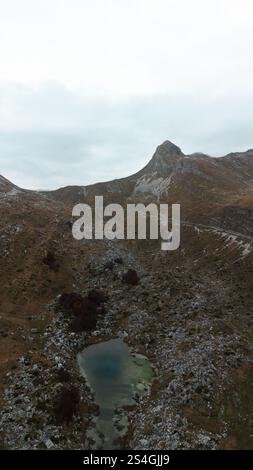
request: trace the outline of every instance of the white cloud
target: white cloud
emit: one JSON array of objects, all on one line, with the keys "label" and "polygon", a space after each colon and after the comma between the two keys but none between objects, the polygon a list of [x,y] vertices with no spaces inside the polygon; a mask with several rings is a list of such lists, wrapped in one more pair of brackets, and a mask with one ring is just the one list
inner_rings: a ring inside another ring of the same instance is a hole
[{"label": "white cloud", "polygon": [[218,92],[245,86],[251,86],[253,73],[251,48],[253,3],[247,0],[86,0],[9,0],[1,0],[0,33],[0,61],[1,65],[0,78],[5,80],[30,81],[57,80],[73,88],[77,87],[87,94],[149,94],[191,90],[202,88]]},{"label": "white cloud", "polygon": [[187,152],[198,150],[215,154],[252,147],[253,105],[252,84],[253,80],[252,37],[253,0],[21,0],[0,0],[0,172],[22,186],[33,187],[55,187],[66,184],[83,184],[129,174],[139,169],[147,160],[157,145],[166,139],[173,140]]}]

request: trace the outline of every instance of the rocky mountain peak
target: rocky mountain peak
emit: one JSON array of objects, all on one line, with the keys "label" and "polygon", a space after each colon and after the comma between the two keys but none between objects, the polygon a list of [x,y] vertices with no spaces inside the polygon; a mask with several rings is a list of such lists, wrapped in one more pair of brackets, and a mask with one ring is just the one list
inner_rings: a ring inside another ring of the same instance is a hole
[{"label": "rocky mountain peak", "polygon": [[180,148],[171,142],[167,140],[158,146],[151,160],[148,165],[147,169],[152,171],[163,172],[168,170],[172,168],[184,155]]},{"label": "rocky mountain peak", "polygon": [[155,156],[158,158],[161,156],[164,157],[177,156],[181,156],[184,154],[183,153],[180,148],[170,141],[168,140],[167,140],[162,143],[162,144],[158,146],[154,155]]}]

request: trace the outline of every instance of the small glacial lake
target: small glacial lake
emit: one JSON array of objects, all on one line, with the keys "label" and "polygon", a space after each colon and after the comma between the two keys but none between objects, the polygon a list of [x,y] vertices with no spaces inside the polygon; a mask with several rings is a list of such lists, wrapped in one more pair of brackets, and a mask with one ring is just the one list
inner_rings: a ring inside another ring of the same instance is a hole
[{"label": "small glacial lake", "polygon": [[88,346],[77,356],[79,366],[82,374],[86,379],[95,396],[95,401],[100,410],[99,416],[94,419],[94,427],[88,430],[87,437],[93,441],[92,449],[110,449],[117,448],[117,441],[127,433],[128,425],[127,412],[122,407],[135,404],[134,396],[138,395],[142,395],[148,392],[153,376],[153,370],[149,362],[146,357],[138,354],[132,354],[127,344],[120,339],[113,339]]}]

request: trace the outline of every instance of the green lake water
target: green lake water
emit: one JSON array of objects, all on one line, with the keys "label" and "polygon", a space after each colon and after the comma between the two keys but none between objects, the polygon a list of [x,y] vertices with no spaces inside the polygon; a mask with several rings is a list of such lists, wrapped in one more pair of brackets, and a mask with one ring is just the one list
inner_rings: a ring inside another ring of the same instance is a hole
[{"label": "green lake water", "polygon": [[95,400],[100,410],[99,415],[94,421],[94,426],[89,429],[86,436],[93,442],[92,448],[97,449],[110,449],[117,448],[119,438],[124,436],[127,431],[128,425],[127,413],[122,407],[136,404],[135,399],[136,395],[142,395],[148,392],[153,376],[153,370],[147,358],[141,355],[131,353],[127,344],[120,339],[114,339],[97,343],[86,348],[82,352],[78,354],[78,363],[82,374],[86,379],[95,396]]}]

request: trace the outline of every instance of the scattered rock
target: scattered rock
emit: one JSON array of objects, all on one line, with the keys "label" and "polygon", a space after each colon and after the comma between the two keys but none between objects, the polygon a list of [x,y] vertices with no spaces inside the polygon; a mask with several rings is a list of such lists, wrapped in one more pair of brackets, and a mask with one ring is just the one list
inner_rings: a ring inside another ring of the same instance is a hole
[{"label": "scattered rock", "polygon": [[53,442],[49,439],[46,439],[44,442],[45,445],[48,450],[49,448],[49,450],[53,448],[54,446]]}]

